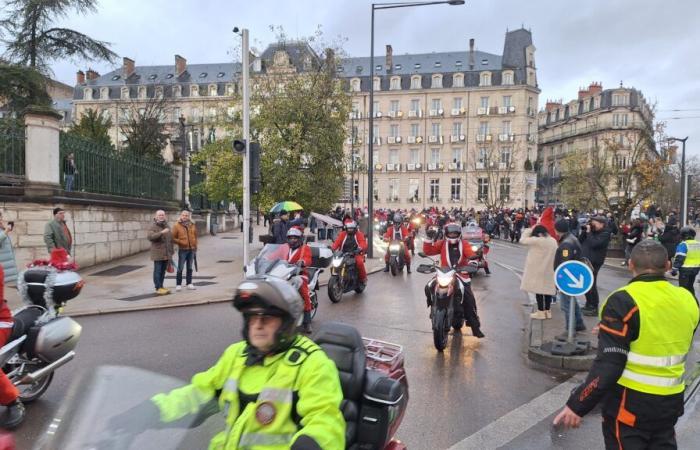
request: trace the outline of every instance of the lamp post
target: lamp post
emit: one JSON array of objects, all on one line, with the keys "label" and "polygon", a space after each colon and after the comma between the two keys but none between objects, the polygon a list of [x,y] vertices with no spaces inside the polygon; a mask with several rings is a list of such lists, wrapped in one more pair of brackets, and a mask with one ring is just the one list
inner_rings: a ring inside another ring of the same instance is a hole
[{"label": "lamp post", "polygon": [[668,142],[674,142],[678,141],[682,142],[681,170],[681,201],[680,210],[681,228],[687,224],[687,192],[688,188],[687,184],[686,173],[685,154],[687,137],[682,139],[673,137],[668,138]]},{"label": "lamp post", "polygon": [[182,181],[181,185],[182,189],[182,210],[188,209],[188,196],[186,190],[186,178],[188,175],[188,171],[189,167],[188,162],[187,141],[188,141],[186,133],[186,118],[182,115],[178,120],[180,127],[180,138],[182,146],[181,150],[182,170],[182,175],[181,177]]},{"label": "lamp post", "polygon": [[444,1],[402,2],[373,3],[371,11],[371,36],[369,98],[369,122],[368,165],[368,212],[369,216],[368,221],[368,243],[369,241],[368,255],[371,259],[373,256],[373,236],[374,232],[373,227],[374,213],[373,209],[374,195],[374,172],[373,149],[374,132],[373,128],[374,122],[374,49],[374,32],[375,10],[393,9],[443,4],[454,5],[461,5],[465,4],[465,0],[445,0]]}]

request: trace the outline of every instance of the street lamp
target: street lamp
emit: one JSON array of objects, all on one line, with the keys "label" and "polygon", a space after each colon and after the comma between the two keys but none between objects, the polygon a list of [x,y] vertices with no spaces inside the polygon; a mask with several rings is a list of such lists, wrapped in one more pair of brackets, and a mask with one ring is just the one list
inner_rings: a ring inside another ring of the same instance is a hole
[{"label": "street lamp", "polygon": [[373,258],[373,236],[374,232],[373,227],[374,213],[373,209],[374,195],[374,172],[373,149],[374,132],[373,128],[374,122],[374,106],[373,102],[374,94],[374,27],[375,10],[380,10],[446,4],[455,6],[465,4],[465,0],[445,0],[443,1],[402,2],[373,3],[371,11],[371,40],[370,63],[369,102],[369,127],[368,160],[368,212],[369,216],[368,237],[369,246],[368,251],[368,257]]},{"label": "street lamp", "polygon": [[686,143],[688,136],[682,139],[673,137],[669,137],[667,141],[670,142],[675,142],[679,141],[682,142],[681,170],[681,201],[680,210],[681,228],[687,224],[687,185],[686,174],[685,155]]},{"label": "street lamp", "polygon": [[188,158],[187,145],[188,140],[186,134],[186,119],[184,116],[180,116],[178,120],[180,127],[180,138],[182,146],[181,150],[182,170],[182,184],[182,204],[183,210],[188,209],[188,197],[186,191],[186,178],[188,175],[188,171],[189,167],[187,163]]}]

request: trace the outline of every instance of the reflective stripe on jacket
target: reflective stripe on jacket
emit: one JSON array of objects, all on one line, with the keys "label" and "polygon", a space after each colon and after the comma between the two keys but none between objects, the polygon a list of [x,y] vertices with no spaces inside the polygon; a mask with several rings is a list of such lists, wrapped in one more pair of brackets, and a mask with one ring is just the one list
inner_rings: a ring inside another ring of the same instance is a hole
[{"label": "reflective stripe on jacket", "polygon": [[639,337],[631,343],[625,368],[618,382],[622,386],[641,392],[658,395],[671,395],[683,392],[685,386],[683,380],[685,358],[691,346],[694,332],[698,324],[699,316],[698,305],[694,297],[686,289],[671,285],[666,280],[650,282],[633,282],[619,290],[627,292],[634,300],[636,307],[631,313],[638,309],[640,318]]},{"label": "reflective stripe on jacket", "polygon": [[[226,430],[216,435],[210,443],[209,449],[225,450],[242,449],[287,449],[302,435],[310,437],[323,449],[342,450],[345,445],[345,422],[339,408],[343,397],[336,366],[315,343],[300,335],[288,352],[265,357],[263,363],[246,366],[246,342],[240,342],[229,347],[213,368],[193,376],[191,384],[174,390],[169,393],[156,395],[152,400],[159,407],[162,422],[172,422],[190,414],[194,414],[220,391],[218,403],[226,418]],[[249,403],[240,411],[239,396],[241,392],[248,395],[257,395],[257,400]],[[295,415],[301,419],[295,422]]]}]

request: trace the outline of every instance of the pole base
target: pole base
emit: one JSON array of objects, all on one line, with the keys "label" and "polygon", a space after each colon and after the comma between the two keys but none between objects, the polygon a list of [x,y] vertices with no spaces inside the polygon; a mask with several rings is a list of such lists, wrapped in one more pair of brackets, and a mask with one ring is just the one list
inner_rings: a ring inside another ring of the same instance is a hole
[{"label": "pole base", "polygon": [[551,353],[552,355],[563,356],[573,356],[586,354],[590,349],[590,342],[583,340],[576,340],[573,342],[560,341],[556,340],[554,341],[545,343],[540,347],[543,351]]}]

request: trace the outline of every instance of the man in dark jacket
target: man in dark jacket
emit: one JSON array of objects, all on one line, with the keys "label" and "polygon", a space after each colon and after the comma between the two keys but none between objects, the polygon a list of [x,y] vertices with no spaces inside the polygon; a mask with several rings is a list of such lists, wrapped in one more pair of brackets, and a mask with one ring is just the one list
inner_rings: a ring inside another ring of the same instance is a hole
[{"label": "man in dark jacket", "polygon": [[[582,252],[581,246],[576,237],[569,232],[570,220],[563,218],[559,218],[555,224],[555,229],[559,244],[555,257],[554,264],[554,270],[563,263],[570,260],[580,260]],[[564,314],[565,318],[566,330],[568,330],[569,324],[569,313],[572,302],[575,309],[575,331],[584,331],[586,328],[582,318],[580,309],[578,303],[575,298],[564,294],[561,292],[557,292],[557,299]],[[564,335],[568,334],[565,331]]]},{"label": "man in dark jacket", "polygon": [[674,216],[670,216],[669,220],[664,229],[663,233],[658,237],[659,242],[664,246],[668,254],[669,260],[670,262],[675,254],[677,245],[680,243],[681,239],[679,230]]},{"label": "man in dark jacket", "polygon": [[592,288],[586,293],[586,304],[582,311],[584,315],[595,316],[598,314],[599,296],[597,289],[597,276],[600,269],[604,263],[611,236],[610,230],[608,224],[608,219],[604,216],[594,216],[589,224],[583,228],[579,239],[581,243],[582,253],[582,257],[586,258],[591,262],[594,278]]},{"label": "man in dark jacket", "polygon": [[285,244],[287,240],[287,233],[289,226],[289,216],[288,211],[281,211],[278,220],[273,221],[272,230],[272,234],[274,238],[274,244]]}]

